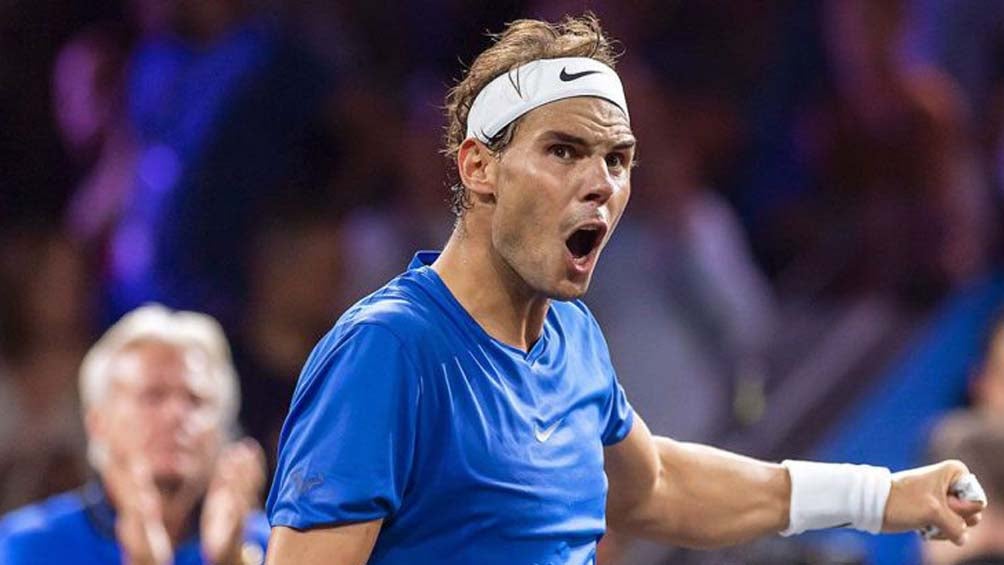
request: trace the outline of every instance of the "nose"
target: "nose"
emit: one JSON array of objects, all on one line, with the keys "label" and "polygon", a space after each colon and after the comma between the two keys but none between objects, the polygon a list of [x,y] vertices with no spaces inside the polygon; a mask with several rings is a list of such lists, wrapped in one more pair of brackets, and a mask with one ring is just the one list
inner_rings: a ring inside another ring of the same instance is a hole
[{"label": "nose", "polygon": [[192,413],[192,402],[184,394],[176,393],[167,396],[161,407],[161,415],[171,426],[179,426],[189,419]]},{"label": "nose", "polygon": [[611,175],[605,160],[602,156],[590,160],[584,186],[584,191],[583,200],[587,202],[592,202],[600,206],[604,205],[613,195],[617,189],[617,185]]}]

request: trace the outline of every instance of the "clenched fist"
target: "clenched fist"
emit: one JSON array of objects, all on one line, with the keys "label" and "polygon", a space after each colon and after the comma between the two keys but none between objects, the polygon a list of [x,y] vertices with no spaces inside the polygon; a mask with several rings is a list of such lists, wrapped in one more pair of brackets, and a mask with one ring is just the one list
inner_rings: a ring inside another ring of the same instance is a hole
[{"label": "clenched fist", "polygon": [[892,486],[884,513],[883,532],[899,532],[919,529],[932,524],[941,530],[938,539],[947,539],[958,545],[964,544],[967,537],[967,528],[976,525],[980,520],[980,513],[984,506],[983,502],[965,501],[949,494],[952,483],[970,471],[961,461],[949,460],[935,464],[892,474]]}]

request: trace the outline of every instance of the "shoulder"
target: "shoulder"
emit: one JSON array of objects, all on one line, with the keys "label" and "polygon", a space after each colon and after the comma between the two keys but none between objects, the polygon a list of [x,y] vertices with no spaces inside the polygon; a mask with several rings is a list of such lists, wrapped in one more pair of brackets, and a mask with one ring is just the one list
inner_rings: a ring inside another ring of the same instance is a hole
[{"label": "shoulder", "polygon": [[328,381],[331,374],[349,370],[353,373],[390,378],[395,371],[388,371],[388,367],[404,367],[417,368],[422,349],[438,320],[433,301],[409,271],[394,279],[383,287],[358,302],[346,311],[315,347],[306,362],[298,386],[305,387],[310,383]]},{"label": "shoulder", "polygon": [[395,278],[386,285],[358,302],[346,311],[337,322],[329,334],[329,341],[336,343],[340,340],[360,333],[383,334],[387,339],[396,341],[405,346],[418,342],[440,323],[441,316],[435,302],[426,289],[420,275],[412,270]]},{"label": "shoulder", "polygon": [[0,561],[9,558],[12,552],[30,551],[34,548],[54,549],[52,544],[66,540],[74,532],[80,529],[85,523],[83,502],[77,493],[71,492],[58,495],[39,503],[30,505],[14,511],[0,519]]}]

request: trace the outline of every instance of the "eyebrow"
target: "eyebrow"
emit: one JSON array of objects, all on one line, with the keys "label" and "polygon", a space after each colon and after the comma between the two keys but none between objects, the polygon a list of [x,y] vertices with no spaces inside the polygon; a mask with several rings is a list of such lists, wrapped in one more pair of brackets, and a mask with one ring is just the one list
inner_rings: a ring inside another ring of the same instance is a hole
[{"label": "eyebrow", "polygon": [[[578,136],[555,130],[550,130],[543,133],[540,138],[545,139],[549,138],[566,143],[587,147],[591,145],[587,140]],[[611,150],[626,150],[632,148],[636,145],[636,141],[633,136],[628,140],[623,141],[613,146]]]}]

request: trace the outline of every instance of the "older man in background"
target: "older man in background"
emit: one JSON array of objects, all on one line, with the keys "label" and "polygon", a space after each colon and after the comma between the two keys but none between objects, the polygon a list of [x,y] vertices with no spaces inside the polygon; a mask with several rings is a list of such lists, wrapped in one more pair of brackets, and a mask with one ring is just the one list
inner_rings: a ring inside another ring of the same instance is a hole
[{"label": "older man in background", "polygon": [[88,456],[97,476],[83,488],[13,512],[0,521],[0,561],[6,565],[54,563],[127,563],[133,565],[261,563],[269,530],[262,515],[254,510],[264,481],[262,448],[250,440],[231,443],[239,401],[238,387],[226,339],[216,321],[203,314],[171,311],[161,306],[145,306],[125,316],[95,344],[84,359],[80,373],[80,389],[88,438]]}]

